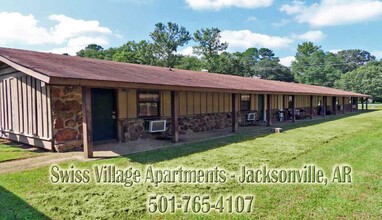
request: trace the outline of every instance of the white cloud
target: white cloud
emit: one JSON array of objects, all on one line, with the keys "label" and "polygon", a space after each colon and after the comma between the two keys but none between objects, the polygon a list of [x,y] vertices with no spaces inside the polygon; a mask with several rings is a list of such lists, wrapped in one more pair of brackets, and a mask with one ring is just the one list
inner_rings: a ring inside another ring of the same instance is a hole
[{"label": "white cloud", "polygon": [[382,59],[382,50],[378,51],[379,50],[373,50],[375,51],[371,51],[370,53],[375,56],[376,56],[377,59]]},{"label": "white cloud", "polygon": [[92,21],[87,21],[79,19],[75,19],[68,17],[64,15],[52,15],[48,18],[59,23],[53,27],[50,32],[53,37],[57,40],[62,42],[73,37],[85,35],[90,36],[95,35],[93,36],[100,35],[108,35],[112,33],[112,32],[109,28],[100,26],[99,22],[94,20]]},{"label": "white cloud", "polygon": [[186,47],[184,48],[180,51],[178,53],[185,56],[190,56],[194,55],[193,53],[193,49],[191,45],[190,47]]},{"label": "white cloud", "polygon": [[114,36],[113,32],[109,28],[101,26],[99,22],[94,20],[87,21],[79,19],[75,19],[64,15],[53,15],[49,16],[49,20],[57,23],[51,27],[42,27],[33,15],[23,15],[17,12],[0,12],[0,25],[2,32],[0,35],[0,42],[1,46],[6,46],[12,44],[41,45],[52,44],[58,47],[57,49],[53,49],[52,52],[63,53],[67,53],[74,55],[78,49],[82,49],[89,44],[94,43],[104,46],[109,44],[109,37]]},{"label": "white cloud", "polygon": [[84,48],[88,45],[92,43],[100,45],[107,45],[109,44],[108,40],[104,37],[90,37],[80,36],[82,37],[78,37],[70,38],[67,43],[67,46],[50,50],[49,52],[60,54],[67,53],[71,55],[75,55],[76,53],[77,52]]},{"label": "white cloud", "polygon": [[274,0],[185,0],[186,4],[193,9],[198,10],[219,10],[223,8],[235,7],[242,8],[249,8],[253,9],[254,8],[267,7],[272,5],[273,1]]},{"label": "white cloud", "polygon": [[291,20],[285,19],[280,20],[282,21],[272,23],[272,26],[277,27],[281,27],[286,25],[291,22],[289,21]]},{"label": "white cloud", "polygon": [[295,57],[293,56],[289,56],[281,58],[280,59],[280,64],[284,65],[285,66],[290,67],[293,61],[295,61]]},{"label": "white cloud", "polygon": [[252,47],[264,47],[272,49],[289,47],[293,40],[288,37],[272,36],[258,33],[254,33],[249,30],[242,30],[236,31],[226,30],[221,32],[221,41],[229,43],[228,51],[238,51],[246,49]]},{"label": "white cloud", "polygon": [[295,36],[298,39],[306,41],[317,42],[325,38],[325,34],[321,31],[308,31],[308,32]]},{"label": "white cloud", "polygon": [[257,21],[257,18],[255,16],[251,16],[247,18],[247,21],[253,21],[251,22],[256,21]]},{"label": "white cloud", "polygon": [[5,44],[16,42],[20,42],[28,44],[42,44],[49,43],[53,41],[53,39],[49,32],[45,28],[38,26],[38,21],[31,15],[24,16],[17,12],[1,12],[0,15],[0,28],[1,26],[0,43]]},{"label": "white cloud", "polygon": [[293,1],[293,3],[291,4],[286,4],[281,6],[280,11],[285,12],[290,15],[293,14],[301,13],[306,7],[302,1]]},{"label": "white cloud", "polygon": [[307,23],[313,26],[329,26],[359,23],[377,19],[382,17],[382,2],[377,0],[321,0],[321,2],[312,4],[308,6],[304,3],[300,1],[295,1],[291,4],[286,4],[281,7],[280,10],[290,15],[294,15],[296,20],[300,23]]},{"label": "white cloud", "polygon": [[335,54],[342,50],[343,49],[332,49],[328,51]]}]

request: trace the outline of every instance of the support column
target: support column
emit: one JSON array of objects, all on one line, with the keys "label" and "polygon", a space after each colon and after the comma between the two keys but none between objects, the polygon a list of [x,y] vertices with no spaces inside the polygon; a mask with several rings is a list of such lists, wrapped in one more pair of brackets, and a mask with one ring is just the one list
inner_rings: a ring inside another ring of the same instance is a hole
[{"label": "support column", "polygon": [[272,125],[272,121],[271,108],[271,96],[269,93],[267,96],[267,126],[271,126]]},{"label": "support column", "polygon": [[366,110],[368,110],[368,98],[365,99],[366,103]]},{"label": "support column", "polygon": [[362,110],[364,110],[364,98],[362,96],[361,100],[362,106]]},{"label": "support column", "polygon": [[343,106],[342,113],[345,114],[345,97],[343,97],[342,100],[343,105],[341,106]]},{"label": "support column", "polygon": [[326,117],[326,107],[327,101],[326,96],[323,96],[322,101],[322,113],[323,117]]},{"label": "support column", "polygon": [[82,101],[83,121],[82,123],[83,127],[83,141],[84,157],[87,158],[92,158],[93,156],[93,142],[92,123],[92,119],[91,98],[91,88],[87,87],[82,87]]},{"label": "support column", "polygon": [[313,119],[313,95],[310,95],[310,119]]},{"label": "support column", "polygon": [[232,100],[231,98],[232,104],[232,109],[231,113],[232,117],[232,132],[237,132],[238,128],[237,118],[236,105],[236,101],[237,95],[233,93],[231,96],[232,96]]},{"label": "support column", "polygon": [[296,121],[295,108],[296,107],[295,102],[295,95],[292,95],[292,122],[295,122]]},{"label": "support column", "polygon": [[267,124],[268,128],[270,126],[272,126],[272,104],[271,106],[272,102],[272,95],[268,94],[267,97]]},{"label": "support column", "polygon": [[282,101],[283,103],[282,104],[284,112],[286,112],[287,106],[284,104],[287,103],[285,98],[288,97],[284,95],[281,97],[283,97]]},{"label": "support column", "polygon": [[333,107],[333,114],[336,115],[337,115],[337,97],[333,97],[332,103]]},{"label": "support column", "polygon": [[350,111],[353,112],[354,98],[352,97],[350,97],[351,103],[350,101],[351,105]]},{"label": "support column", "polygon": [[175,143],[179,142],[179,108],[178,110],[179,104],[179,92],[177,91],[171,91],[171,112],[172,130],[172,142]]}]

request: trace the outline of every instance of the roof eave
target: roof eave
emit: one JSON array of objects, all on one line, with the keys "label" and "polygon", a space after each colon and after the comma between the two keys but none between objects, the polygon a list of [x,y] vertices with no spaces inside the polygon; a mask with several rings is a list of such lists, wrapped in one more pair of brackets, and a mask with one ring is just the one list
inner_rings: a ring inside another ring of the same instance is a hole
[{"label": "roof eave", "polygon": [[17,70],[33,77],[42,81],[46,83],[50,83],[50,77],[46,75],[31,69],[23,66],[6,58],[2,56],[0,56],[0,62],[2,62],[12,67]]}]

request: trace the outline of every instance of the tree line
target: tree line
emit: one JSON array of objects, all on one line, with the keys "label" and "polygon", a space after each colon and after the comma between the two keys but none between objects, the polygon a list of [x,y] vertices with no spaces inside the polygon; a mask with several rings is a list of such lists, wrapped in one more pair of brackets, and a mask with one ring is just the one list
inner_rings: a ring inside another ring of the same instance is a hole
[{"label": "tree line", "polygon": [[[336,53],[322,51],[321,47],[311,42],[305,42],[298,45],[296,55],[291,67],[287,67],[280,64],[280,60],[270,48],[249,48],[243,52],[227,53],[228,43],[221,41],[221,31],[217,28],[204,28],[197,30],[192,34],[184,27],[172,22],[166,23],[157,23],[154,29],[149,35],[152,40],[130,41],[119,47],[105,49],[98,45],[92,44],[77,52],[77,56],[131,63],[200,71],[204,69],[210,72],[266,79],[300,83],[339,88],[373,95],[374,99],[382,101],[382,63],[367,51],[358,49],[342,50]],[[177,53],[180,47],[187,45],[190,41],[194,41],[193,55],[184,55]]]}]

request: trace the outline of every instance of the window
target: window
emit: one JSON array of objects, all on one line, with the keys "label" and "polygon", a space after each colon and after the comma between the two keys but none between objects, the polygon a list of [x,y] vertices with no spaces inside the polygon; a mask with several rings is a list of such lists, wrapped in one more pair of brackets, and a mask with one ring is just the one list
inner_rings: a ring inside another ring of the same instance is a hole
[{"label": "window", "polygon": [[160,102],[159,95],[159,91],[139,91],[138,94],[138,116],[141,117],[158,117],[159,115],[159,108]]},{"label": "window", "polygon": [[241,95],[241,111],[250,111],[251,102],[250,101],[250,95]]}]

